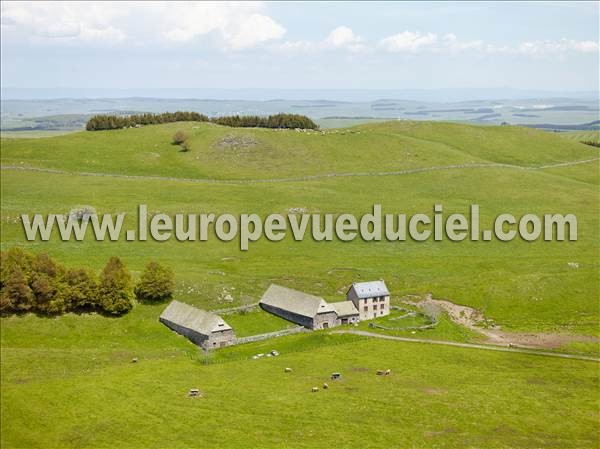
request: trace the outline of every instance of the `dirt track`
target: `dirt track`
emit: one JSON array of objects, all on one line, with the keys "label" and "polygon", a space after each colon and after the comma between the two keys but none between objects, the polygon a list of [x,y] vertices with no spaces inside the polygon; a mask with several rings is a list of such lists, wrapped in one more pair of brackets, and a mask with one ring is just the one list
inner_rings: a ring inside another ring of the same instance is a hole
[{"label": "dirt track", "polygon": [[355,330],[336,330],[331,333],[346,334],[352,334],[376,338],[405,342],[429,344],[451,346],[464,348],[479,349],[506,352],[518,353],[542,356],[580,360],[600,362],[600,358],[589,356],[542,351],[490,345],[462,343],[447,341],[420,339],[400,337],[387,335],[365,331]]},{"label": "dirt track", "polygon": [[427,295],[426,298],[416,302],[404,301],[408,304],[424,307],[431,304],[437,306],[447,313],[451,320],[458,324],[468,328],[485,336],[489,344],[508,346],[518,346],[522,348],[537,349],[555,349],[571,342],[579,342],[600,343],[600,339],[592,336],[575,335],[552,333],[526,333],[506,332],[497,327],[481,327],[487,322],[482,313],[470,307],[458,305],[450,301],[442,299],[434,299],[431,295]]}]

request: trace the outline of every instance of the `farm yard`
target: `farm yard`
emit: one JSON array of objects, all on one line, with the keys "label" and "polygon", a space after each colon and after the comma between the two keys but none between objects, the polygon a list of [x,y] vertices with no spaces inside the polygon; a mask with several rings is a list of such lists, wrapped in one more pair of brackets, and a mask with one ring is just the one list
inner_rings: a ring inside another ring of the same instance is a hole
[{"label": "farm yard", "polygon": [[[416,301],[431,295],[476,309],[505,333],[568,336],[547,350],[599,357],[598,211],[599,149],[552,133],[510,126],[490,127],[428,122],[384,122],[320,133],[231,128],[205,123],[175,123],[123,130],[84,132],[38,139],[2,139],[2,249],[18,246],[34,252],[46,252],[65,265],[100,269],[109,257],[119,255],[137,278],[149,259],[158,259],[176,272],[175,299],[208,311],[256,303],[272,282],[319,296],[332,303],[343,300],[351,282],[385,278],[393,306],[417,310]],[[395,447],[484,448],[596,447],[599,436],[598,362],[394,341],[321,330],[202,352],[157,321],[166,304],[138,305],[119,319],[84,313],[45,317],[28,314],[1,318],[1,442],[3,448],[189,447],[200,442],[206,447],[366,447]],[[55,234],[49,242],[26,241],[18,218],[21,213],[66,213],[77,205],[90,204],[100,213],[127,213],[125,227],[132,227],[138,204],[147,204],[151,213],[282,213],[299,210],[309,213],[368,213],[376,202],[388,213],[423,213],[442,203],[445,212],[468,214],[469,204],[480,204],[482,229],[501,213],[575,213],[579,222],[577,242],[435,242],[295,241],[288,236],[278,244],[261,239],[243,253],[238,242],[196,242],[60,241]],[[456,321],[445,311],[434,328],[424,330],[371,328],[365,320],[354,329],[382,335],[485,344],[487,336]],[[242,337],[285,329],[293,324],[257,308],[221,315]],[[428,321],[418,316],[396,319],[407,312],[396,311],[373,322],[385,328],[423,326]],[[170,140],[180,128],[189,135],[190,151],[178,152]],[[280,356],[253,360],[252,355],[277,350]],[[342,373],[340,381],[329,380],[332,372]],[[376,376],[376,371],[389,369],[390,376]],[[196,387],[202,397],[186,397]],[[329,388],[310,391],[328,381]]]}]

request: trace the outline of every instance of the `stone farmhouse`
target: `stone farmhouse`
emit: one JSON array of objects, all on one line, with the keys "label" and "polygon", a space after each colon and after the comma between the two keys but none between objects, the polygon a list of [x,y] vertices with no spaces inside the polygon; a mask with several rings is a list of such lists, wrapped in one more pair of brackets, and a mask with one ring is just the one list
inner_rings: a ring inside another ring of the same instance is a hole
[{"label": "stone farmhouse", "polygon": [[323,329],[346,324],[353,324],[361,320],[366,320],[388,315],[390,311],[390,294],[384,281],[373,281],[371,282],[353,283],[348,292],[346,301],[328,303],[322,298],[273,284],[265,292],[259,304],[265,310],[287,320],[311,329]]},{"label": "stone farmhouse", "polygon": [[261,308],[273,314],[310,329],[324,329],[336,326],[338,319],[336,309],[322,298],[273,284],[271,284],[259,302]]},{"label": "stone farmhouse", "polygon": [[218,315],[199,309],[178,301],[173,300],[161,314],[159,321],[174,331],[184,336],[203,349],[213,349],[231,345],[236,342],[235,334],[232,328]]},{"label": "stone farmhouse", "polygon": [[367,320],[382,316],[389,315],[390,311],[390,295],[384,280],[377,281],[353,283],[347,293],[347,300],[352,302],[358,311],[360,320]]}]

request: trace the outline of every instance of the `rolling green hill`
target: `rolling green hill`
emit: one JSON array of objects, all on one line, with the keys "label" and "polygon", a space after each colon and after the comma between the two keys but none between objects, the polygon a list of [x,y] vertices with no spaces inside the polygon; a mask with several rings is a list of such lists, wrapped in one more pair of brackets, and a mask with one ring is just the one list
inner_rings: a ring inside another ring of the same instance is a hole
[{"label": "rolling green hill", "polygon": [[[1,139],[2,249],[17,245],[38,252],[45,251],[67,265],[84,265],[99,270],[110,256],[119,255],[136,276],[150,258],[173,266],[177,283],[176,299],[213,310],[256,301],[272,281],[334,300],[341,300],[349,283],[359,280],[385,278],[396,302],[406,295],[428,293],[479,309],[507,330],[599,336],[599,150],[547,132],[511,126],[487,127],[442,123],[395,121],[320,132],[235,129],[208,124],[180,123],[114,131],[85,132],[40,139]],[[157,322],[162,306],[138,306],[122,319],[70,314],[55,319],[29,316],[2,318],[2,447],[331,447],[334,443],[346,447],[594,447],[598,440],[597,363],[455,348],[445,348],[321,333],[288,337],[243,348],[243,357],[227,357],[227,351],[208,360]],[[468,213],[470,204],[480,204],[482,229],[501,213],[574,213],[578,218],[579,237],[577,242],[450,242],[325,242],[284,240],[276,243],[262,239],[241,253],[238,242],[220,242],[214,236],[206,242],[94,242],[26,241],[18,216],[22,213],[66,213],[75,205],[92,204],[100,214],[127,212],[126,224],[131,226],[138,203],[147,203],[150,213],[283,213],[299,207],[310,213],[367,213],[376,202],[387,213],[425,213],[442,203],[445,213]],[[287,324],[251,315],[243,333],[274,330]],[[468,342],[476,337],[449,323],[434,337]],[[344,372],[344,383],[311,395],[310,387],[321,384],[333,370]],[[170,139],[178,128],[190,134],[191,152],[179,152]],[[249,354],[266,350],[283,348],[280,358],[255,361],[246,359]],[[597,343],[565,346],[562,351],[600,354]],[[188,388],[203,389],[206,398],[194,400],[185,397]],[[375,369],[392,368],[395,375],[386,380],[372,375]],[[284,366],[294,367],[294,376],[284,377]]]}]

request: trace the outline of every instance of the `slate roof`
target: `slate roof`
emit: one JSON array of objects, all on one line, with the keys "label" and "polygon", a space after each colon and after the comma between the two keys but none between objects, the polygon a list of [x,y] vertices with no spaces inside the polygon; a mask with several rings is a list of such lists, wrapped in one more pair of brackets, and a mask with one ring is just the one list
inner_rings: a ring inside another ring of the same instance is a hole
[{"label": "slate roof", "polygon": [[336,310],[338,317],[344,317],[354,315],[358,315],[359,313],[354,304],[350,301],[347,300],[345,301],[330,303],[330,305]]},{"label": "slate roof", "polygon": [[228,330],[232,329],[220,316],[191,306],[181,302],[173,300],[161,314],[160,319],[168,321],[178,325],[195,331],[204,335],[209,335],[213,332]]},{"label": "slate roof", "polygon": [[353,283],[351,289],[354,288],[356,293],[357,297],[362,299],[367,298],[381,296],[389,296],[389,292],[387,287],[383,279],[378,281],[363,282],[357,283]]},{"label": "slate roof", "polygon": [[260,303],[294,313],[305,317],[314,318],[318,313],[335,312],[335,309],[323,299],[319,297],[291,289],[274,284],[271,284],[261,299]]}]

